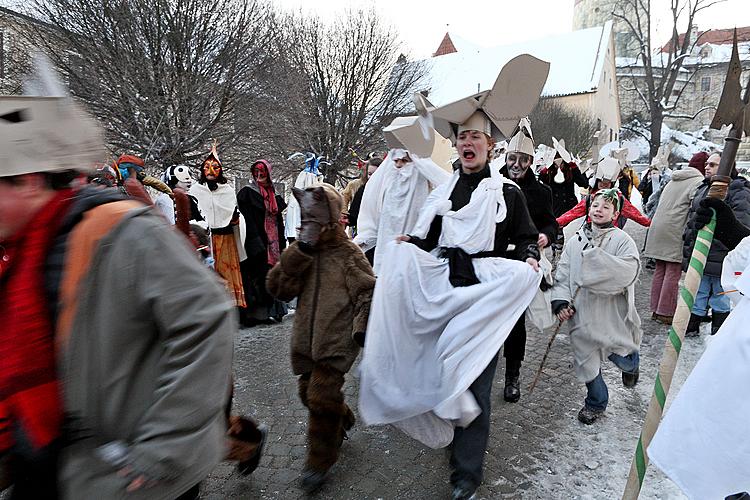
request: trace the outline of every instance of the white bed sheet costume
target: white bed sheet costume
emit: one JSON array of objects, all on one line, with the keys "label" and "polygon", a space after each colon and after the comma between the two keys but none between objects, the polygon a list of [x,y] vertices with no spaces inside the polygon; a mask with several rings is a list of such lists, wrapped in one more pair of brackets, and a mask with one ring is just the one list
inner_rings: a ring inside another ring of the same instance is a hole
[{"label": "white bed sheet costume", "polygon": [[[480,412],[468,388],[498,352],[516,321],[533,299],[542,276],[526,263],[502,258],[474,259],[473,265],[480,284],[455,289],[449,282],[448,260],[426,252],[411,244],[388,242],[386,246],[374,294],[361,370],[360,393],[360,414],[367,425],[392,424],[416,439],[433,448],[445,447],[452,441],[454,426],[466,427]],[[451,210],[449,197],[458,179],[458,172],[446,183],[435,189],[426,202],[412,235],[424,239],[435,215],[443,215],[443,230],[440,237],[440,247],[457,247],[470,254],[493,250],[496,224],[505,218],[506,210],[502,186],[511,182],[492,169],[490,178],[484,179],[473,193],[469,204],[455,212]]]},{"label": "white bed sheet costume", "polygon": [[713,336],[704,353],[668,409],[648,449],[649,459],[678,485],[690,499],[722,498],[744,491],[750,491],[750,441],[748,437],[748,418],[750,408],[750,330],[747,326],[750,322],[750,237],[746,237],[726,258],[723,265],[722,285],[725,290],[738,290],[729,294],[736,306],[717,333]]},{"label": "white bed sheet costume", "polygon": [[381,165],[368,181],[365,187],[357,225],[357,235],[353,240],[366,252],[375,246],[374,273],[378,275],[388,242],[394,241],[397,236],[412,233],[422,208],[432,188],[448,182],[451,178],[450,174],[438,166],[429,158],[421,158],[413,154],[409,155],[412,160],[400,168],[396,167],[394,158],[404,158],[405,150],[391,149]]}]

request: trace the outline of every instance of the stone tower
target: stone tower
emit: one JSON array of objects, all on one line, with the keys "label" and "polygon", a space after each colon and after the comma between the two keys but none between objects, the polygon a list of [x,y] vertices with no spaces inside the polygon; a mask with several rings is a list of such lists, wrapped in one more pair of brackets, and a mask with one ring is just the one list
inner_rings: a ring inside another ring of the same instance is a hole
[{"label": "stone tower", "polygon": [[[573,31],[578,30],[595,27],[602,26],[608,21],[613,20],[613,29],[615,36],[615,43],[616,55],[619,57],[632,57],[636,56],[636,44],[632,43],[634,38],[630,32],[626,23],[622,20],[614,17],[612,13],[618,4],[617,0],[574,0]],[[619,9],[624,8],[620,5]]]}]

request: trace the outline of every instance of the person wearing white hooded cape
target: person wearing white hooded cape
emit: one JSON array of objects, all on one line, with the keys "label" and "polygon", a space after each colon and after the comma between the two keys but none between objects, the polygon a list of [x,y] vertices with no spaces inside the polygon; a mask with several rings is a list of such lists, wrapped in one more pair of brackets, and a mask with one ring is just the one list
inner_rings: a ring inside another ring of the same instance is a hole
[{"label": "person wearing white hooded cape", "polygon": [[750,229],[738,221],[730,206],[717,198],[705,198],[696,212],[695,227],[702,228],[712,217],[711,209],[716,211],[716,228],[713,237],[731,250],[723,261],[722,284],[735,306],[702,355],[666,412],[647,450],[650,461],[665,473],[690,499],[723,498],[744,498],[741,493],[750,491],[750,442],[747,438],[748,430],[747,418],[750,410],[750,329],[746,326],[750,320]]},{"label": "person wearing white hooded cape", "polygon": [[414,227],[422,207],[432,189],[450,180],[450,174],[438,166],[429,158],[420,158],[403,149],[391,149],[383,163],[369,180],[365,187],[357,225],[358,231],[354,241],[365,253],[374,247],[374,271],[377,276],[386,246],[385,243],[395,240],[397,236],[409,233]]},{"label": "person wearing white hooded cape", "polygon": [[[453,500],[473,498],[483,477],[483,463],[489,436],[492,385],[499,351],[515,323],[532,301],[542,277],[538,270],[538,231],[533,225],[520,189],[489,166],[489,153],[499,132],[510,133],[520,117],[498,120],[495,106],[503,105],[506,96],[512,96],[523,115],[537,102],[549,65],[526,54],[507,63],[492,89],[431,111],[432,117],[449,122],[461,164],[449,181],[431,192],[411,233],[385,244],[372,303],[361,369],[359,410],[367,425],[391,424],[430,447],[437,448],[452,444],[450,461]],[[514,74],[514,64],[522,64],[534,75],[521,83]]]}]

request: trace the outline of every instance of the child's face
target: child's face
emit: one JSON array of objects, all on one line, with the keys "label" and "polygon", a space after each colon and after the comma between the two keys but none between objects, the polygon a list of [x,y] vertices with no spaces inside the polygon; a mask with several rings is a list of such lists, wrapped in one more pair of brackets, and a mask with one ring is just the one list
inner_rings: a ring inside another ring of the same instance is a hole
[{"label": "child's face", "polygon": [[599,226],[607,224],[614,221],[619,215],[619,213],[612,202],[605,200],[601,195],[594,198],[589,210],[589,217],[594,224]]}]

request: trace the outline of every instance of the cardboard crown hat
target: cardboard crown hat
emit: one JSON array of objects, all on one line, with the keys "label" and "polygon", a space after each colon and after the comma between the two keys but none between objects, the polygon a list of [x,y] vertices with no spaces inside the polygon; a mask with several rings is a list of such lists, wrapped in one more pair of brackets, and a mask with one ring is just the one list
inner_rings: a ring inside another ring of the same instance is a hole
[{"label": "cardboard crown hat", "polygon": [[535,154],[535,149],[531,127],[531,123],[529,117],[523,117],[518,124],[511,139],[508,144],[507,149],[507,153],[517,152],[524,153],[533,157]]},{"label": "cardboard crown hat", "polygon": [[74,170],[93,172],[97,163],[106,157],[102,133],[95,120],[88,115],[64,92],[64,88],[57,80],[49,62],[43,57],[37,56],[35,62],[35,73],[26,87],[27,95],[0,96],[0,176],[11,176],[32,173]]},{"label": "cardboard crown hat", "polygon": [[461,130],[479,130],[496,139],[509,137],[521,118],[527,116],[537,103],[548,76],[550,64],[528,54],[522,54],[512,59],[503,66],[491,90],[476,93],[446,105],[428,109],[434,120],[435,130],[444,131],[455,145],[456,137]]}]

